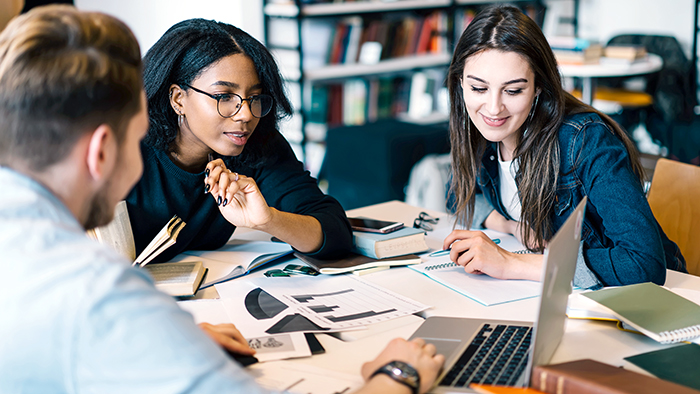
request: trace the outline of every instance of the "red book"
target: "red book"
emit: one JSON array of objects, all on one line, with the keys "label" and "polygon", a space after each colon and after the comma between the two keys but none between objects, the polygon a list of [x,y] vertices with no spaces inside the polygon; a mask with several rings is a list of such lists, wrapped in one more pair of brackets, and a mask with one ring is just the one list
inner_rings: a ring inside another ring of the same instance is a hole
[{"label": "red book", "polygon": [[664,393],[685,394],[700,394],[700,391],[668,381],[626,370],[622,368],[598,362],[593,360],[585,359],[565,363],[535,367],[532,376],[531,387],[546,393],[555,394],[654,394]]},{"label": "red book", "polygon": [[423,54],[427,53],[430,45],[431,38],[435,29],[436,19],[436,14],[432,13],[426,17],[422,25],[416,48],[416,54]]}]

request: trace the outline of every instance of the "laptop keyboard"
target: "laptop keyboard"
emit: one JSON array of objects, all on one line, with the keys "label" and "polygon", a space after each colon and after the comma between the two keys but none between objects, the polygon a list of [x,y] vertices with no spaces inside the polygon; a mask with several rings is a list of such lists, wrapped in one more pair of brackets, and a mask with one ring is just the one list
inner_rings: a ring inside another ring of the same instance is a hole
[{"label": "laptop keyboard", "polygon": [[532,327],[524,326],[484,324],[478,334],[439,384],[440,386],[465,387],[472,383],[478,383],[511,386],[515,384],[527,365],[532,332]]}]

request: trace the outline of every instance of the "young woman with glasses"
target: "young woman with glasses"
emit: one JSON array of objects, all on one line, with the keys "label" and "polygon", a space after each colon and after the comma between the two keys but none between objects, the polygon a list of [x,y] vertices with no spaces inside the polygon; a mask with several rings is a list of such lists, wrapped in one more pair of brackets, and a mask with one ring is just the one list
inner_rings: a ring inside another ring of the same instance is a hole
[{"label": "young woman with glasses", "polygon": [[187,223],[175,244],[155,260],[166,261],[184,250],[220,248],[229,240],[236,227],[245,227],[264,231],[292,245],[296,250],[322,258],[340,255],[350,250],[352,240],[350,227],[339,203],[319,190],[316,183],[295,156],[290,146],[277,129],[278,121],[293,111],[285,95],[279,70],[270,53],[261,43],[234,26],[209,20],[193,19],[174,24],[144,57],[144,82],[148,103],[150,126],[142,145],[145,174],[126,199],[138,254],[175,213]]},{"label": "young woman with glasses", "polygon": [[586,288],[652,281],[663,285],[667,268],[685,271],[685,263],[677,246],[666,237],[653,215],[643,192],[643,172],[635,146],[622,129],[607,116],[578,100],[563,90],[554,55],[538,25],[515,7],[499,5],[487,8],[480,12],[464,31],[457,44],[448,73],[448,86],[451,105],[450,123],[453,178],[451,191],[455,213],[463,224],[511,233],[522,240],[534,254],[518,254],[505,251],[479,231],[456,230],[445,239],[444,248],[451,247],[451,259],[464,267],[467,272],[484,273],[498,278],[539,280],[543,258],[541,253],[551,238],[583,198],[589,196],[574,284]]}]

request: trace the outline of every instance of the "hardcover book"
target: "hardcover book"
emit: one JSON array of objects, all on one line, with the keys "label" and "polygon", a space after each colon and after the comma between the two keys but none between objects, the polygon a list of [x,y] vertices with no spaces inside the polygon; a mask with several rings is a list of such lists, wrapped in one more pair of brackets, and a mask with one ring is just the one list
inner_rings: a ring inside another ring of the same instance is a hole
[{"label": "hardcover book", "polygon": [[387,234],[353,231],[353,240],[355,252],[375,259],[381,259],[409,254],[420,253],[427,251],[429,249],[425,241],[425,231],[409,227],[404,228]]},{"label": "hardcover book", "polygon": [[586,359],[559,364],[540,366],[535,367],[532,374],[531,387],[546,393],[557,394],[651,394],[665,393],[684,394],[700,394],[700,392],[687,387],[653,377],[636,373],[622,368]]}]

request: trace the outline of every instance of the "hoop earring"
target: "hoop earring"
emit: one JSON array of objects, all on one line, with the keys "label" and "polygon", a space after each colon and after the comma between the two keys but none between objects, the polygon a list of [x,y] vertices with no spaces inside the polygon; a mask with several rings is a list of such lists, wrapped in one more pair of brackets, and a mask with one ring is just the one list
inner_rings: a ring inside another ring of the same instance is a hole
[{"label": "hoop earring", "polygon": [[178,127],[181,128],[184,122],[184,114],[178,112]]}]

